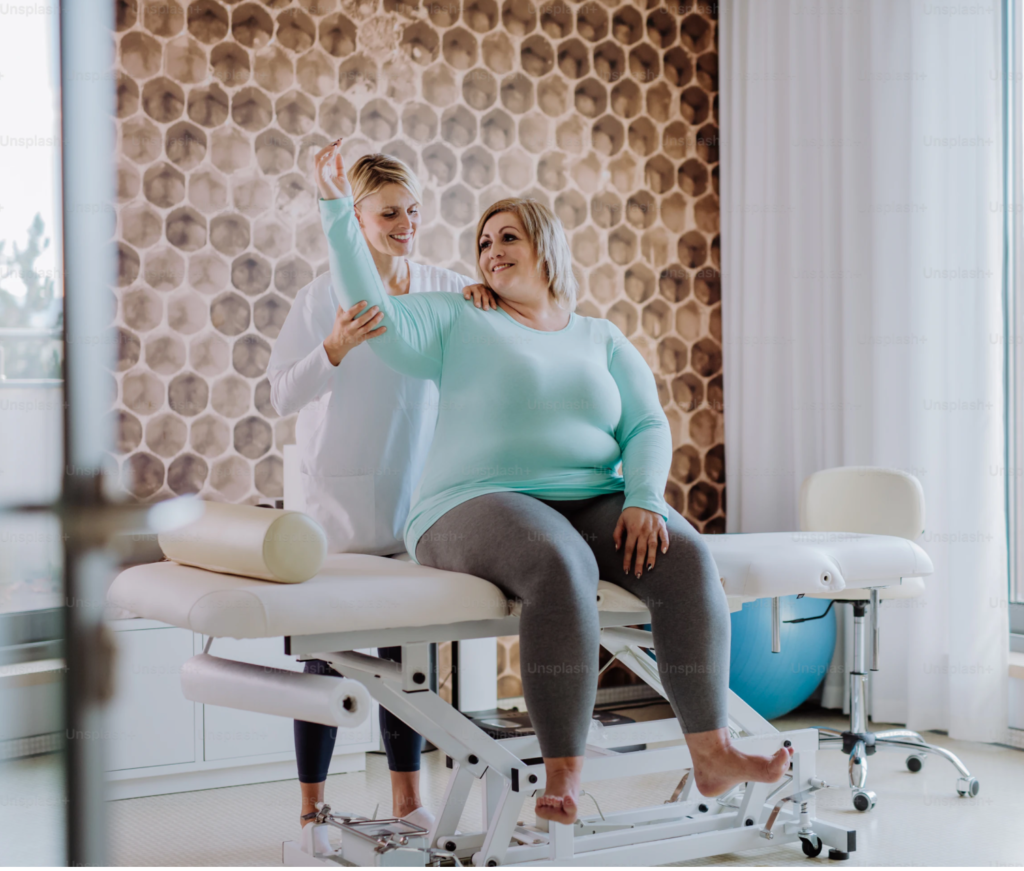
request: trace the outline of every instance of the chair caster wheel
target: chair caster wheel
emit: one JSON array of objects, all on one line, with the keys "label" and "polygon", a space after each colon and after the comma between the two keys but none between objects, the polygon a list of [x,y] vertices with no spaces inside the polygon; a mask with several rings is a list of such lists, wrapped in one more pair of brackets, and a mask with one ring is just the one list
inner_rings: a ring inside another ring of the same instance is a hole
[{"label": "chair caster wheel", "polygon": [[906,766],[909,771],[913,773],[919,773],[923,768],[926,757],[922,755],[912,754],[906,758]]},{"label": "chair caster wheel", "polygon": [[867,790],[857,790],[853,796],[853,805],[855,809],[861,812],[866,812],[872,810],[875,806],[877,800],[877,796],[874,792]]},{"label": "chair caster wheel", "polygon": [[807,857],[814,858],[818,856],[822,851],[824,846],[822,840],[815,835],[807,837],[800,836],[800,839],[803,852]]},{"label": "chair caster wheel", "polygon": [[957,792],[962,797],[977,797],[980,787],[979,781],[975,777],[966,778],[960,777],[957,782]]}]

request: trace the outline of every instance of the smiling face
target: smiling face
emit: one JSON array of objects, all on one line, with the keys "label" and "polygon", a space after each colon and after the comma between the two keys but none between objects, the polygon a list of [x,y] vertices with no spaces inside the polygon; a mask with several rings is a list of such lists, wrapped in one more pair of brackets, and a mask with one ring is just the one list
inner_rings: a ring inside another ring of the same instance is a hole
[{"label": "smiling face", "polygon": [[515,301],[528,301],[548,292],[548,281],[538,270],[538,257],[518,215],[511,212],[498,212],[490,217],[484,225],[479,241],[479,267],[491,289],[500,296]]},{"label": "smiling face", "polygon": [[392,183],[361,199],[355,209],[365,237],[369,245],[380,252],[392,256],[408,256],[412,254],[414,239],[420,221],[419,203],[410,191],[401,184]]}]

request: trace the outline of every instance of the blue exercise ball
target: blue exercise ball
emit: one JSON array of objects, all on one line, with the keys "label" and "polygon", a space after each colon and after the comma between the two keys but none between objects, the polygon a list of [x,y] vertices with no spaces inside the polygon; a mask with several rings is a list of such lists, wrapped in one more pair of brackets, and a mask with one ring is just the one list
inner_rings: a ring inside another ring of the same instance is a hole
[{"label": "blue exercise ball", "polygon": [[730,688],[766,719],[774,719],[791,711],[808,699],[826,675],[832,659],[836,638],[835,608],[822,619],[798,623],[785,623],[789,620],[819,616],[831,604],[826,600],[789,596],[781,598],[781,653],[772,653],[771,599],[760,599],[744,604],[740,611],[732,613]]}]

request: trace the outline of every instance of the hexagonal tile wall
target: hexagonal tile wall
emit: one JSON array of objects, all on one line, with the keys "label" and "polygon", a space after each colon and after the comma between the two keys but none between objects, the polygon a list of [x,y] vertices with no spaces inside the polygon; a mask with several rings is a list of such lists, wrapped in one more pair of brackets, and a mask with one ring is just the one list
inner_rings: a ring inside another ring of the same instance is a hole
[{"label": "hexagonal tile wall", "polygon": [[[261,389],[269,353],[298,288],[328,268],[308,172],[312,151],[336,137],[346,137],[346,159],[379,150],[409,160],[425,187],[425,203],[416,257],[475,277],[473,231],[479,210],[503,195],[531,195],[553,208],[566,227],[580,284],[579,314],[612,319],[651,364],[672,430],[675,456],[665,497],[702,532],[725,529],[719,262],[717,24],[707,3],[603,0],[454,0],[440,5],[411,0],[258,0],[196,0],[189,5],[120,0],[117,19],[118,237],[118,456],[125,485],[142,501],[195,492],[208,499],[255,503],[281,498],[281,447],[294,437],[294,418],[278,421]],[[518,695],[515,670],[504,673],[502,695]],[[503,646],[507,669],[519,658]]]}]

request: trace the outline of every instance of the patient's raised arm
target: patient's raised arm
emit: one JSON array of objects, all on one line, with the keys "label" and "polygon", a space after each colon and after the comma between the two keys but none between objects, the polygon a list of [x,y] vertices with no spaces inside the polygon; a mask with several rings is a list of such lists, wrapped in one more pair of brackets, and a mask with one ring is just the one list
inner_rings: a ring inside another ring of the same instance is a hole
[{"label": "patient's raised arm", "polygon": [[411,294],[395,297],[388,294],[381,280],[356,216],[351,192],[338,151],[340,144],[336,143],[318,153],[315,163],[318,188],[323,196],[320,201],[322,224],[328,242],[330,267],[334,288],[343,307],[348,308],[365,299],[369,307],[377,306],[383,316],[378,325],[385,328],[385,332],[366,343],[390,367],[410,376],[435,380],[440,378],[443,344],[455,320],[464,309],[465,303],[458,295],[440,292]]}]

